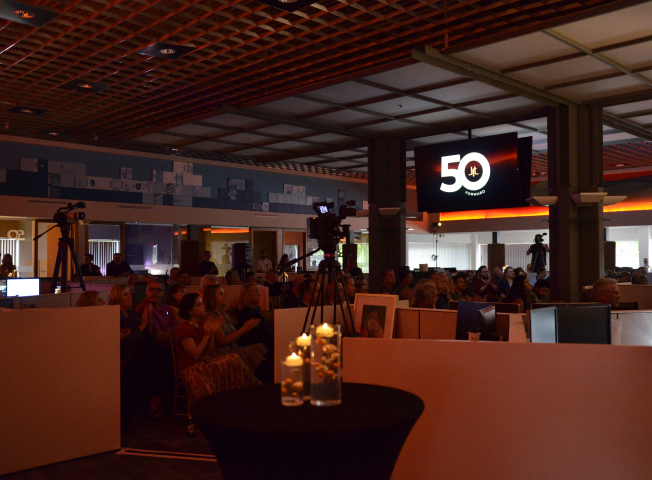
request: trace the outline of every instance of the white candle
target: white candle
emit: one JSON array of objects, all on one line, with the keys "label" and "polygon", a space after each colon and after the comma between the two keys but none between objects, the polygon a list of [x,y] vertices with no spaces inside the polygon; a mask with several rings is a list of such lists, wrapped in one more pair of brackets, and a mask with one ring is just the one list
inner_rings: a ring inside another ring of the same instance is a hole
[{"label": "white candle", "polygon": [[330,327],[327,323],[324,323],[324,324],[316,328],[315,333],[318,335],[325,337],[332,337],[334,334],[334,329]]},{"label": "white candle", "polygon": [[285,361],[285,365],[289,367],[296,367],[303,366],[304,362],[302,358],[295,353],[292,353],[290,356],[286,357]]},{"label": "white candle", "polygon": [[310,336],[309,336],[304,333],[301,335],[303,336],[297,337],[296,342],[297,346],[302,347],[310,346]]}]

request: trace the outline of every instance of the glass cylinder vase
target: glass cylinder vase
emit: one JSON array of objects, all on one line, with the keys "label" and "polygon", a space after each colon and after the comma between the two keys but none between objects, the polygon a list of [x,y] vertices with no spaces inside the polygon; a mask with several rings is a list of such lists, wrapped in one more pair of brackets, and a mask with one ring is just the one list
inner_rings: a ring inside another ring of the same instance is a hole
[{"label": "glass cylinder vase", "polygon": [[311,326],[311,358],[310,362],[311,372],[311,404],[317,406],[332,406],[341,404],[341,333],[339,325],[331,325],[324,323],[323,325]]},{"label": "glass cylinder vase", "polygon": [[306,400],[310,400],[311,396],[311,385],[310,380],[311,376],[310,365],[310,349],[311,337],[304,333],[304,334],[296,339],[294,349],[304,360],[303,373],[304,382],[303,399]]},{"label": "glass cylinder vase", "polygon": [[304,387],[303,368],[304,362],[303,358],[295,353],[281,359],[281,401],[283,406],[299,406],[303,404],[303,393]]}]

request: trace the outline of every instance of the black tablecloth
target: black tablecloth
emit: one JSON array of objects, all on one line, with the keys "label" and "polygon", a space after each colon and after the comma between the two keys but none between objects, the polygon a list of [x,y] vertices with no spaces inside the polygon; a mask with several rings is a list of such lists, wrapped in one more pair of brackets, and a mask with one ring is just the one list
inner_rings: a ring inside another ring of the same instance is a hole
[{"label": "black tablecloth", "polygon": [[338,480],[343,479],[389,479],[401,449],[409,433],[423,411],[424,405],[419,397],[398,389],[365,384],[343,383],[342,405],[327,407],[315,407],[306,402],[300,407],[281,406],[279,385],[260,386],[222,392],[199,400],[191,409],[193,417],[201,428],[219,462],[225,479],[295,479],[299,480],[318,479]]}]

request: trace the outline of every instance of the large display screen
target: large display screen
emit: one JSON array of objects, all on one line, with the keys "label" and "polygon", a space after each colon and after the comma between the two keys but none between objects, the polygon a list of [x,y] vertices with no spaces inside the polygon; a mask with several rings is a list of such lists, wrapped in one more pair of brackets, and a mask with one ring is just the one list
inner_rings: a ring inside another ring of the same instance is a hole
[{"label": "large display screen", "polygon": [[39,278],[28,278],[26,279],[7,279],[7,297],[20,296],[38,296],[40,292],[39,291]]},{"label": "large display screen", "polygon": [[430,213],[520,207],[528,204],[524,201],[529,195],[532,137],[518,139],[516,132],[499,135],[419,147],[415,148],[415,161],[418,205],[419,211]]}]

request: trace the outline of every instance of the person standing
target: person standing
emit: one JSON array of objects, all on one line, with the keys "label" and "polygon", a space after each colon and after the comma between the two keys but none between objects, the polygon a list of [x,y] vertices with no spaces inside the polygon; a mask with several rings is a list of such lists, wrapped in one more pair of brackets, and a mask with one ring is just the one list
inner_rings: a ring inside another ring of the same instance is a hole
[{"label": "person standing", "polygon": [[267,251],[263,249],[260,252],[260,257],[256,264],[256,269],[255,267],[257,273],[265,273],[273,269],[273,266],[271,262],[267,257]]},{"label": "person standing", "polygon": [[206,250],[203,254],[203,260],[199,266],[200,276],[209,275],[207,274],[214,275],[218,275],[219,273],[217,268],[215,264],[210,261],[211,257],[211,250]]}]

